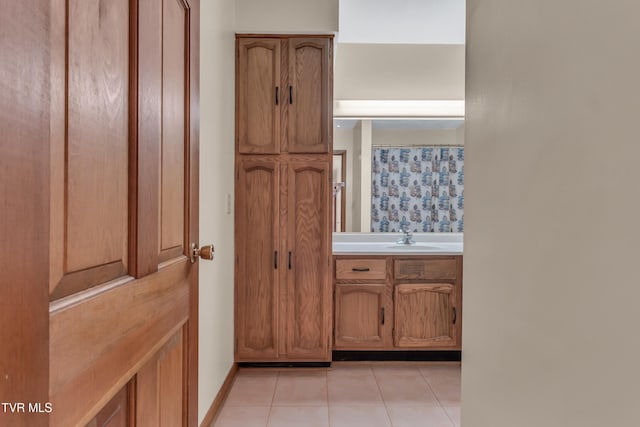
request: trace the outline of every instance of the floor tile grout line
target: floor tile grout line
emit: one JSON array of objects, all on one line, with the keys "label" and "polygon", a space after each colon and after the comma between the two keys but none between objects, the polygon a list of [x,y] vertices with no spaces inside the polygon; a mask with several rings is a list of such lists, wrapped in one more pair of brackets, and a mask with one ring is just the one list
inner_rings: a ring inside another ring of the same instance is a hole
[{"label": "floor tile grout line", "polygon": [[376,374],[375,369],[371,367],[376,385],[380,394],[380,396],[384,406],[388,421],[389,421],[389,426],[394,427],[394,425],[390,415],[386,400],[385,399],[381,389],[378,381],[378,377]]},{"label": "floor tile grout line", "polygon": [[419,369],[419,371],[421,375],[431,390],[438,403],[439,407],[445,412],[445,414],[450,421],[452,426],[455,427],[456,425],[455,421],[453,419],[440,400],[439,396],[438,395],[426,375],[425,375],[421,369]]},{"label": "floor tile grout line", "polygon": [[267,421],[265,427],[268,427],[270,423],[272,410],[276,392],[280,376],[280,372],[279,370],[275,372],[277,372],[275,385],[274,388],[269,407],[269,409],[267,417]]}]

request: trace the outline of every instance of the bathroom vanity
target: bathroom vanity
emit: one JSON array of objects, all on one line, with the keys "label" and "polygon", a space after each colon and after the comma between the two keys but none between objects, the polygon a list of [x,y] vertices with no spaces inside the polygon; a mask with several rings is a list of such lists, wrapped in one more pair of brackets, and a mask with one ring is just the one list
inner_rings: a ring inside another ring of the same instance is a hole
[{"label": "bathroom vanity", "polygon": [[416,237],[416,244],[406,245],[396,243],[395,236],[388,234],[354,234],[342,233],[334,238],[333,248],[334,310],[334,350],[461,350],[462,264],[462,235],[447,234]]}]

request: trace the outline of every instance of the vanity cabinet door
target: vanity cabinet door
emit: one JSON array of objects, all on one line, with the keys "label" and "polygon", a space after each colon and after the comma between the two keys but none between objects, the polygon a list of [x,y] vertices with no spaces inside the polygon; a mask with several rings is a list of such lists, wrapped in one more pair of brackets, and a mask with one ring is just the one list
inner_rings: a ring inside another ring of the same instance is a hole
[{"label": "vanity cabinet door", "polygon": [[288,48],[289,84],[287,88],[286,99],[288,110],[289,129],[288,136],[288,152],[293,153],[330,153],[332,130],[332,92],[331,81],[332,65],[331,52],[332,40],[328,38],[293,38],[288,41]]},{"label": "vanity cabinet door", "polygon": [[250,156],[239,162],[237,167],[238,173],[236,187],[236,295],[235,311],[236,325],[236,361],[258,360],[272,360],[278,358],[278,273],[282,266],[281,257],[278,253],[279,223],[280,165],[275,157],[257,156]]},{"label": "vanity cabinet door", "polygon": [[237,132],[238,153],[261,154],[276,154],[280,152],[280,124],[282,104],[282,89],[280,84],[281,56],[281,40],[276,38],[240,38],[237,42],[237,99],[236,110],[238,127]]},{"label": "vanity cabinet door", "polygon": [[357,348],[376,349],[385,347],[385,330],[390,321],[389,307],[385,307],[386,284],[335,284],[335,349],[352,349]]},{"label": "vanity cabinet door", "polygon": [[443,283],[434,283],[430,284],[399,284],[395,286],[394,295],[394,310],[395,322],[394,343],[397,348],[413,348],[452,347],[457,345],[458,325],[457,289],[455,285]]},{"label": "vanity cabinet door", "polygon": [[285,356],[290,360],[330,360],[331,316],[332,304],[329,265],[331,250],[331,193],[329,189],[331,176],[330,160],[314,160],[310,158],[293,158],[285,165],[287,178],[286,197],[286,222],[286,247],[285,262],[287,270],[286,285],[286,304],[283,328],[286,335]]}]

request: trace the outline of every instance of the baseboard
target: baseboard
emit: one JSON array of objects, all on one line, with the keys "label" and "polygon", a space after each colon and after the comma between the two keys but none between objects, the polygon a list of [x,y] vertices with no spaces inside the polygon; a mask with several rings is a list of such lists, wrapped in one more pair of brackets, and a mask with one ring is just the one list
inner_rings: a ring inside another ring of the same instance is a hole
[{"label": "baseboard", "polygon": [[236,374],[238,370],[238,364],[234,362],[220,389],[212,403],[203,420],[199,427],[210,427],[216,419],[219,414],[221,408],[228,395],[234,380]]}]

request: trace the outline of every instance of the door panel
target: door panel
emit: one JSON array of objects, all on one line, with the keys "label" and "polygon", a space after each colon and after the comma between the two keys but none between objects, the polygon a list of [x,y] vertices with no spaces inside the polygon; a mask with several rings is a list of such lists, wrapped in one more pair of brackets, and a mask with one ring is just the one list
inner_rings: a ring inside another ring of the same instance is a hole
[{"label": "door panel", "polygon": [[138,395],[156,397],[141,400],[136,408],[136,418],[138,426],[163,427],[178,426],[182,424],[182,414],[181,399],[183,391],[183,372],[182,368],[184,347],[182,330],[179,330],[171,339],[137,374],[136,385]]},{"label": "door panel", "polygon": [[293,153],[328,153],[331,146],[332,90],[330,86],[331,60],[331,40],[327,39],[310,38],[306,39],[290,39],[288,47],[289,51],[289,74],[290,84],[287,95],[289,111],[289,119],[288,152]]},{"label": "door panel", "polygon": [[454,284],[400,284],[395,286],[395,305],[394,309],[395,323],[395,329],[394,344],[398,347],[438,347],[455,346],[457,334],[454,322],[455,317],[454,310],[456,297]]},{"label": "door panel", "polygon": [[181,0],[163,0],[164,10],[163,16],[162,85],[162,127],[161,186],[160,197],[161,203],[160,262],[184,254],[185,232],[184,226],[185,218],[185,157],[188,153],[185,146],[185,140],[187,125],[185,121],[185,48],[185,9]]},{"label": "door panel", "polygon": [[389,310],[385,305],[386,284],[335,284],[335,348],[381,348],[385,346],[385,324],[391,317],[388,311],[383,314],[383,310]]},{"label": "door panel", "polygon": [[67,111],[65,121],[67,132],[54,141],[54,153],[63,153],[53,159],[52,168],[63,172],[52,184],[52,207],[60,221],[51,225],[59,239],[57,248],[52,248],[56,257],[54,261],[58,282],[53,284],[53,299],[123,276],[128,272],[128,173],[129,33],[129,5],[127,0],[109,2],[72,0],[69,4],[68,29],[67,87],[64,95]]},{"label": "door panel", "polygon": [[329,354],[331,298],[328,269],[329,265],[330,219],[330,194],[327,190],[330,177],[329,162],[294,160],[288,163],[288,180],[287,184],[288,204],[288,228],[287,232],[288,250],[288,276],[286,292],[287,306],[286,311],[287,357],[291,359],[307,359],[328,360]]},{"label": "door panel", "polygon": [[243,124],[238,128],[238,148],[240,153],[280,153],[280,113],[283,96],[280,80],[281,51],[280,40],[276,39],[239,39],[237,43],[238,69],[242,71],[237,80],[237,106],[238,122]]},{"label": "door panel", "polygon": [[248,159],[240,162],[238,169],[236,231],[237,253],[242,255],[237,259],[236,314],[236,336],[237,340],[236,359],[272,359],[277,357],[278,313],[278,268],[284,268],[278,252],[279,225],[279,165],[275,159]]}]

